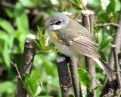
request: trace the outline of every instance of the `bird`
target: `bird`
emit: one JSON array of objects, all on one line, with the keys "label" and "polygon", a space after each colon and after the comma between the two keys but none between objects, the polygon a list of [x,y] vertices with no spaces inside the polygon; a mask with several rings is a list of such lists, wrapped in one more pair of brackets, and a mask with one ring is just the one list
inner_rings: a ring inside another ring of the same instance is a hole
[{"label": "bird", "polygon": [[108,76],[110,80],[116,79],[115,78],[115,72],[111,69],[109,65],[107,65],[105,61],[103,61],[97,51],[97,47],[98,47],[94,39],[94,38],[91,33],[88,32],[88,30],[75,20],[72,18],[63,13],[59,12],[58,12],[53,15],[52,15],[48,24],[48,34],[50,38],[50,39],[55,45],[59,50],[61,52],[66,56],[71,57],[76,56],[81,54],[90,58],[94,60],[104,71]]}]

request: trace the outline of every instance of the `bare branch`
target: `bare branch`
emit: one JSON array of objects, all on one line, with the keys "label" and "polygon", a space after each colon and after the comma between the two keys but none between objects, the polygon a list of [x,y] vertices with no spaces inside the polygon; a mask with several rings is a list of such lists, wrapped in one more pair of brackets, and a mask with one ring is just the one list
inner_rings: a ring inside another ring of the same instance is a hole
[{"label": "bare branch", "polygon": [[119,88],[121,89],[121,53],[118,53],[118,67],[120,68],[117,68],[117,72],[119,84]]},{"label": "bare branch", "polygon": [[[116,47],[115,47],[118,54],[120,52],[121,40],[121,14],[119,20],[118,26],[119,24],[120,26],[117,30],[115,35],[113,43]],[[113,51],[111,50],[109,62],[109,64],[113,69],[114,65],[114,58]]]},{"label": "bare branch", "polygon": [[75,97],[82,97],[81,85],[80,84],[77,74],[77,61],[76,56],[73,56],[71,59],[71,61],[69,67],[70,65],[70,69],[72,80],[73,86]]},{"label": "bare branch", "polygon": [[114,56],[114,64],[115,62],[114,66],[116,73],[117,78],[118,86],[119,87],[121,88],[121,80],[120,67],[118,63],[118,58],[116,49],[114,44],[113,47],[114,48],[112,48]]},{"label": "bare branch", "polygon": [[[89,86],[90,90],[87,90],[88,91],[87,95],[88,93],[88,97],[96,97],[96,91],[92,89],[94,89],[96,87],[95,76],[96,76],[94,63],[93,60],[87,57],[85,57],[86,62],[87,66],[87,69],[92,79],[93,80],[94,80],[91,84],[90,88]],[[93,35],[93,27],[94,13],[88,10],[89,11],[85,10],[87,11],[83,11],[82,14],[83,25],[87,28],[89,32]],[[89,91],[92,90],[94,91],[91,92]]]},{"label": "bare branch", "polygon": [[14,8],[14,5],[11,3],[3,1],[2,2],[1,0],[0,5],[10,8]]},{"label": "bare branch", "polygon": [[59,55],[56,60],[57,62],[57,66],[59,78],[61,90],[62,97],[67,97],[71,94],[73,94],[72,91],[72,84],[70,78],[71,80],[68,68],[68,63],[70,60],[71,59],[63,55],[60,55],[59,53]]},{"label": "bare branch", "polygon": [[83,12],[82,10],[82,23],[85,28],[87,28],[87,29],[91,34],[90,29],[90,20],[89,15],[93,13],[92,12],[88,10],[84,10]]},{"label": "bare branch", "polygon": [[[120,52],[121,40],[121,27],[119,27],[118,27],[114,38],[113,43],[115,46],[115,48],[118,54]],[[109,60],[109,64],[112,69],[114,68],[114,55],[113,50],[111,50]],[[103,89],[101,96],[102,95],[103,95],[109,92],[109,87],[107,87],[109,83],[108,82],[108,78],[106,77],[105,83],[106,83],[104,88]],[[119,18],[118,25],[120,25],[121,26],[121,14]]]},{"label": "bare branch", "polygon": [[[32,41],[35,40],[35,36],[30,34],[31,35],[28,35],[25,41],[24,48],[23,57],[23,61],[20,71],[21,78],[23,79],[24,76],[23,76],[25,72],[31,73],[32,67],[33,62],[35,53],[35,49],[32,44]],[[27,91],[23,88],[24,85],[20,78],[18,78],[17,88],[16,95],[14,96],[19,97],[27,97],[28,93],[27,95]]]},{"label": "bare branch", "polygon": [[119,24],[111,23],[98,23],[100,24],[96,24],[96,26],[101,27],[110,26],[121,27]]}]

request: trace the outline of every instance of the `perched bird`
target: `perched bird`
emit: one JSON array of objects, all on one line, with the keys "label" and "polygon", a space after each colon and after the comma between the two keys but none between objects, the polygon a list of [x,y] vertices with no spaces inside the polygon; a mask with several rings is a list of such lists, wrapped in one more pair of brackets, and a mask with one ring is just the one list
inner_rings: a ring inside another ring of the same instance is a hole
[{"label": "perched bird", "polygon": [[110,80],[115,79],[115,74],[111,68],[102,60],[97,52],[97,46],[92,35],[88,32],[86,28],[85,28],[76,21],[68,16],[62,13],[58,13],[54,14],[51,18],[48,26],[48,30],[51,41],[53,42],[64,55],[71,57],[75,56],[79,54],[82,54],[94,60],[105,72],[108,76]]}]

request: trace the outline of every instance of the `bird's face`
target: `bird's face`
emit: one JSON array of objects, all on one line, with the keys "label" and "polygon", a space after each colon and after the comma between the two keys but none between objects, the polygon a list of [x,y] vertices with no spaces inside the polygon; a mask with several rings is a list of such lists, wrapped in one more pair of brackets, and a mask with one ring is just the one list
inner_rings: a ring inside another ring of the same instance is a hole
[{"label": "bird's face", "polygon": [[69,17],[66,15],[62,13],[57,13],[51,17],[49,24],[49,28],[52,30],[58,30],[67,26],[69,22]]}]

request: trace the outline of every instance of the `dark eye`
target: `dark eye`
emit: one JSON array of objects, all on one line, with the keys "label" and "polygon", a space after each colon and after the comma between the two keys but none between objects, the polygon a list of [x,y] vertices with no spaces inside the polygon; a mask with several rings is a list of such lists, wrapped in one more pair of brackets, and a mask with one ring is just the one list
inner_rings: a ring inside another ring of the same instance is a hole
[{"label": "dark eye", "polygon": [[55,22],[56,25],[58,25],[62,22],[60,21]]}]

